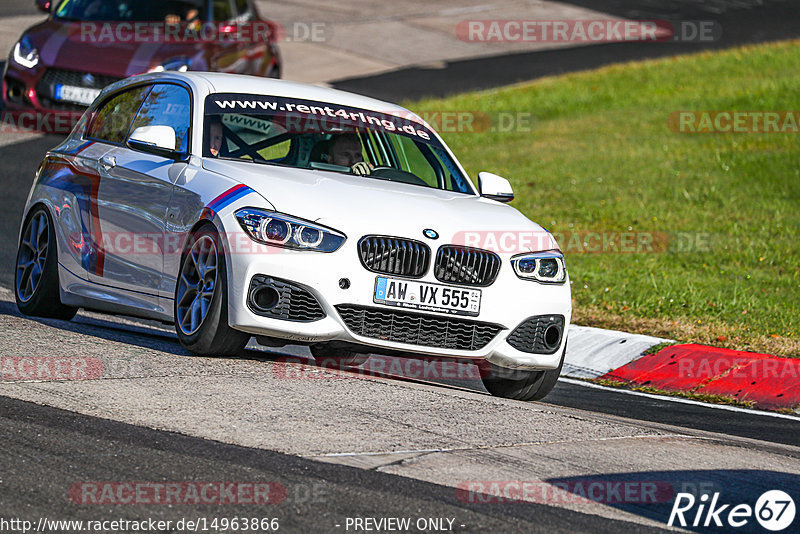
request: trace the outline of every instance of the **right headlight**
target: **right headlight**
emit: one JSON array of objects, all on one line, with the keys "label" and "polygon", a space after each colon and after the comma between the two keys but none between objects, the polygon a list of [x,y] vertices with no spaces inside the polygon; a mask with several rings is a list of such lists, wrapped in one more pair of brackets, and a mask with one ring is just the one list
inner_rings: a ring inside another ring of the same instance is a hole
[{"label": "right headlight", "polygon": [[12,56],[16,63],[26,68],[33,69],[39,62],[39,53],[28,36],[23,36],[15,45],[13,49]]},{"label": "right headlight", "polygon": [[335,230],[289,215],[257,208],[244,208],[237,211],[235,215],[240,224],[253,240],[264,244],[293,249],[322,252],[332,252],[340,248],[346,239],[345,235]]},{"label": "right headlight", "polygon": [[563,254],[559,251],[555,250],[541,252],[521,254],[512,258],[511,261],[514,271],[520,278],[546,283],[564,283],[566,279],[566,268]]}]

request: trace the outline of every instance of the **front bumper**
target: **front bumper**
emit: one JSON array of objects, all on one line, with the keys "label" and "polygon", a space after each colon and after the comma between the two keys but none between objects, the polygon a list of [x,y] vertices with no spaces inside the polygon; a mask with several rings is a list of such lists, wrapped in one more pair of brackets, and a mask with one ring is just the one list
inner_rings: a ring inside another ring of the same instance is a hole
[{"label": "front bumper", "polygon": [[[32,69],[27,69],[17,66],[13,61],[8,60],[3,74],[2,90],[4,121],[4,130],[8,130],[11,125],[16,132],[34,132],[66,135],[70,133],[85,112],[86,106],[55,100],[53,93],[53,85],[42,79],[49,68],[42,66]],[[100,83],[107,83],[112,79],[105,76]]]},{"label": "front bumper", "polygon": [[[490,287],[483,287],[480,314],[476,317],[463,317],[434,312],[412,312],[443,321],[453,319],[500,325],[499,332],[486,344],[475,350],[429,346],[399,342],[360,335],[349,328],[336,306],[365,307],[389,312],[412,311],[374,303],[373,298],[377,273],[369,272],[360,264],[356,239],[348,239],[342,248],[333,253],[302,252],[270,247],[267,253],[249,253],[228,249],[229,321],[231,327],[248,333],[282,339],[303,344],[310,344],[334,341],[362,345],[366,351],[411,353],[423,356],[442,356],[462,359],[485,360],[502,367],[513,369],[549,370],[559,367],[571,315],[571,302],[569,280],[563,285],[543,284],[520,279],[516,276],[507,257],[502,257],[503,262],[496,281]],[[291,282],[304,287],[314,296],[324,310],[324,317],[310,322],[296,322],[259,315],[248,306],[248,297],[251,281],[260,274]],[[513,330],[531,316],[559,315],[564,317],[563,332],[557,349],[548,354],[524,352],[516,349],[507,341]],[[430,269],[420,281],[440,284]],[[345,290],[339,285],[342,279],[350,281]],[[441,243],[430,242],[434,252]],[[443,284],[460,289],[467,286]]]}]

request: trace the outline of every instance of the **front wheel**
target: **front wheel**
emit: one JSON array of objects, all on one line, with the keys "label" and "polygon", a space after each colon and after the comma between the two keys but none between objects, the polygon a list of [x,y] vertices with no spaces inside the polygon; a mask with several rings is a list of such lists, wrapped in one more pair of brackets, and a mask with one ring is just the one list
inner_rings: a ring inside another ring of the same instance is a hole
[{"label": "front wheel", "polygon": [[15,278],[15,298],[19,310],[25,315],[66,320],[72,319],[77,312],[77,308],[64,305],[60,299],[57,249],[55,232],[51,217],[45,207],[39,206],[31,211],[24,224],[17,255]]},{"label": "front wheel", "polygon": [[482,382],[489,393],[495,396],[523,401],[535,401],[543,399],[553,390],[562,370],[566,352],[566,342],[565,342],[560,363],[557,369],[545,371],[529,371],[505,369],[490,363],[485,365],[485,373],[482,372]]},{"label": "front wheel", "polygon": [[227,301],[228,293],[225,258],[216,229],[209,223],[193,233],[183,256],[174,301],[174,313],[177,335],[182,345],[194,353],[204,355],[233,355],[243,350],[250,338],[248,334],[234,330],[229,326]]}]

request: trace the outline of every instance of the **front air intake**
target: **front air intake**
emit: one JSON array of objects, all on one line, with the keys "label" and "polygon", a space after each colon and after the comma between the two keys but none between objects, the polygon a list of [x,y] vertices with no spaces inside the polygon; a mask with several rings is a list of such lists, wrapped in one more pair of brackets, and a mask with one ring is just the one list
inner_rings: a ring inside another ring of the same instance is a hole
[{"label": "front air intake", "polygon": [[508,344],[520,351],[528,353],[553,354],[559,348],[564,332],[565,318],[561,315],[542,315],[528,318],[515,328],[507,339]]},{"label": "front air intake", "polygon": [[307,289],[292,282],[262,275],[257,275],[252,278],[248,293],[247,305],[251,311],[258,315],[278,319],[297,322],[312,322],[323,318],[327,315],[313,294]]},{"label": "front air intake", "polygon": [[500,325],[447,316],[415,313],[406,311],[346,304],[348,305],[337,305],[336,309],[350,331],[357,335],[393,342],[447,349],[470,351],[480,350],[493,340],[504,327]]}]

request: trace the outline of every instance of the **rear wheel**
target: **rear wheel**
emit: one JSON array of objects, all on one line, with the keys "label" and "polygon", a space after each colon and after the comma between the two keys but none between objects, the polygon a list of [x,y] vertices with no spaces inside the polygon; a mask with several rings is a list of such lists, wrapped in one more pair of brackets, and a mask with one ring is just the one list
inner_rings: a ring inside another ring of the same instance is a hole
[{"label": "rear wheel", "polygon": [[566,342],[565,342],[560,363],[557,369],[545,371],[534,371],[512,370],[502,368],[493,364],[487,364],[481,380],[488,392],[494,396],[524,401],[534,401],[543,399],[552,391],[560,375],[563,365],[566,352]]},{"label": "rear wheel", "polygon": [[225,258],[216,229],[211,225],[205,225],[193,233],[182,259],[174,303],[174,313],[177,335],[183,346],[195,353],[205,355],[233,355],[243,350],[250,338],[249,334],[234,330],[229,326],[227,300],[228,293]]},{"label": "rear wheel", "polygon": [[60,299],[60,288],[58,273],[58,257],[54,226],[46,207],[38,206],[31,211],[26,220],[22,232],[17,255],[15,278],[15,297],[18,308],[24,315],[70,320],[77,313],[77,308],[64,305]]}]

